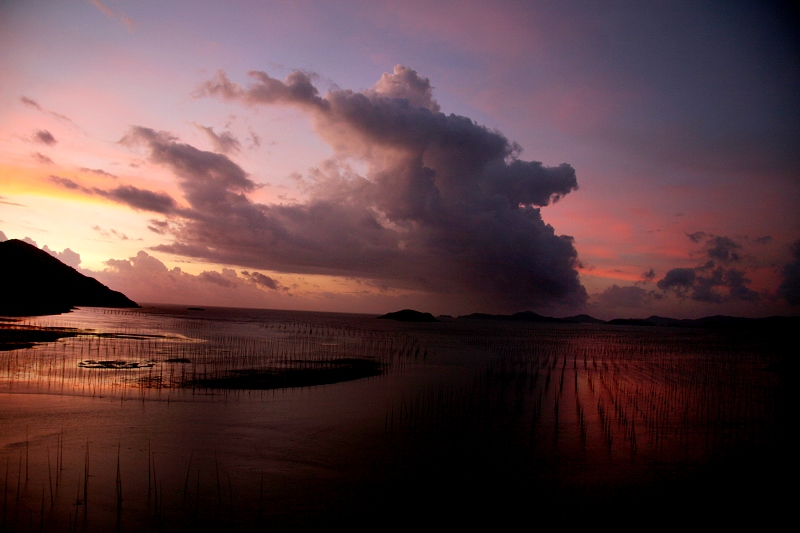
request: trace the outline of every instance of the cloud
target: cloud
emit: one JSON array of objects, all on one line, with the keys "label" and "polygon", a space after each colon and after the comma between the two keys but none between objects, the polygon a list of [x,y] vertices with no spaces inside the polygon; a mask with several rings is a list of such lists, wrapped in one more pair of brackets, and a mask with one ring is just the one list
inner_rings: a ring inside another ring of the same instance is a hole
[{"label": "cloud", "polygon": [[50,165],[54,164],[53,160],[49,157],[38,152],[35,153],[31,155],[35,160],[41,164],[45,164]]},{"label": "cloud", "polygon": [[632,309],[641,308],[654,297],[653,291],[648,291],[638,286],[625,286],[621,287],[615,284],[596,296],[597,303],[606,308],[627,308]]},{"label": "cloud", "polygon": [[[62,252],[58,252],[49,248],[48,245],[44,245],[40,249],[48,253],[70,267],[79,268],[81,261],[80,255],[69,248],[64,249]],[[22,241],[38,248],[38,244],[31,238],[26,236]],[[7,239],[5,234],[0,230],[0,242],[6,241]]]},{"label": "cloud", "polygon": [[800,239],[791,246],[792,256],[792,260],[783,267],[782,274],[783,279],[778,289],[778,294],[784,298],[790,305],[795,306],[800,305]]},{"label": "cloud", "polygon": [[[83,272],[94,277],[115,290],[119,290],[138,302],[153,302],[231,306],[269,307],[289,305],[293,297],[285,291],[278,292],[261,290],[254,281],[252,273],[240,277],[233,269],[223,268],[219,271],[205,271],[195,276],[177,267],[170,269],[158,259],[141,250],[136,255],[127,259],[110,259],[105,262],[106,268],[97,272],[85,270]],[[273,280],[277,288],[283,287],[277,280]],[[270,298],[281,297],[280,303]]]},{"label": "cloud", "polygon": [[667,272],[664,278],[657,282],[657,287],[663,291],[671,290],[683,298],[692,287],[696,278],[695,269],[691,268],[676,268]]},{"label": "cloud", "polygon": [[220,134],[215,133],[212,127],[207,127],[199,125],[195,126],[205,133],[214,146],[215,151],[226,154],[237,152],[241,149],[241,144],[237,138],[229,131],[225,131]]},{"label": "cloud", "polygon": [[[249,105],[293,105],[309,113],[320,136],[334,147],[336,155],[309,172],[306,202],[287,204],[257,204],[247,197],[258,187],[247,173],[224,154],[199,150],[166,133],[139,126],[131,129],[120,142],[132,147],[146,147],[150,161],[173,171],[189,207],[181,211],[182,223],[168,226],[174,242],[154,248],[160,251],[247,268],[281,272],[336,275],[362,279],[390,287],[424,291],[443,301],[488,310],[546,309],[558,306],[582,307],[588,297],[576,272],[577,254],[571,236],[560,236],[542,220],[540,208],[578,188],[574,169],[566,164],[552,167],[519,158],[520,148],[496,131],[483,127],[466,117],[441,113],[428,80],[399,65],[369,89],[361,91],[334,89],[321,97],[308,73],[294,72],[281,82],[262,72],[250,72],[253,83],[244,89],[221,73],[199,87],[195,96],[212,96]],[[352,169],[352,161],[368,170],[362,175]],[[167,227],[152,226],[154,230],[167,231]]]},{"label": "cloud", "polygon": [[149,230],[153,231],[155,233],[162,235],[166,234],[169,228],[169,223],[166,221],[162,221],[155,219],[151,219],[150,222],[152,224],[147,226]]},{"label": "cloud", "polygon": [[411,106],[428,109],[434,112],[440,112],[440,105],[433,99],[432,88],[428,78],[421,78],[413,69],[400,65],[396,65],[391,73],[384,73],[375,85],[374,93],[388,98],[406,100]]},{"label": "cloud", "polygon": [[695,301],[718,304],[735,300],[749,302],[759,301],[761,295],[747,286],[751,281],[746,275],[746,271],[739,268],[729,267],[729,265],[742,263],[743,257],[740,252],[742,246],[733,239],[723,236],[714,236],[701,231],[687,236],[695,243],[699,243],[705,239],[701,255],[702,263],[693,268],[676,268],[668,271],[664,278],[657,282],[657,287],[665,292],[670,291],[682,299],[688,297]]},{"label": "cloud", "polygon": [[211,209],[229,207],[235,205],[251,205],[243,194],[256,189],[256,185],[244,170],[224,155],[200,150],[187,144],[179,143],[169,134],[142,127],[133,127],[120,142],[130,145],[143,144],[150,149],[150,160],[155,163],[164,165],[171,169],[178,177],[186,198],[195,209]]},{"label": "cloud", "polygon": [[218,285],[225,288],[234,288],[238,285],[234,280],[238,278],[234,270],[223,268],[221,273],[214,271],[205,271],[198,275],[198,279],[204,282]]},{"label": "cloud", "polygon": [[[77,124],[68,117],[62,114],[43,108],[37,101],[32,99],[25,96],[21,96],[20,101],[25,105],[31,108],[54,117],[62,121],[67,123],[71,126],[75,128],[80,130],[81,128],[77,126]],[[33,140],[38,141],[35,136]]]},{"label": "cloud", "polygon": [[34,141],[48,145],[53,145],[57,143],[55,138],[49,131],[45,130],[37,130],[33,136]]},{"label": "cloud", "polygon": [[724,263],[740,262],[741,258],[738,251],[742,247],[731,239],[727,237],[713,237],[707,241],[705,245],[707,254],[710,259]]},{"label": "cloud", "polygon": [[91,173],[104,177],[115,179],[119,177],[101,169],[94,169],[85,167],[81,167],[79,170],[82,172]]},{"label": "cloud", "polygon": [[80,191],[88,195],[96,194],[128,206],[136,210],[147,211],[164,214],[170,214],[178,211],[178,206],[174,199],[165,192],[155,192],[130,185],[121,185],[113,189],[87,188],[68,178],[50,175],[50,181],[62,187],[72,190]]},{"label": "cloud", "polygon": [[123,233],[117,231],[113,229],[109,229],[107,230],[99,226],[95,225],[91,228],[104,237],[109,238],[116,238],[125,241],[130,239]]},{"label": "cloud", "polygon": [[61,252],[59,252],[52,250],[46,245],[42,246],[42,250],[48,253],[62,262],[67,265],[74,268],[78,268],[81,262],[81,258],[79,254],[73,251],[69,248],[67,248]]},{"label": "cloud", "polygon": [[91,3],[107,17],[113,20],[117,20],[124,25],[128,32],[133,32],[136,26],[136,22],[123,13],[116,13],[115,11],[103,4],[98,0],[90,0]]},{"label": "cloud", "polygon": [[48,177],[50,181],[64,188],[72,190],[79,191],[89,194],[92,194],[93,191],[83,186],[68,178],[64,178],[56,175],[52,175]]},{"label": "cloud", "polygon": [[281,285],[274,279],[258,272],[254,272],[242,271],[242,275],[257,285],[269,289],[273,290],[277,290],[281,288]]},{"label": "cloud", "polygon": [[753,239],[758,243],[761,244],[767,244],[771,242],[772,241],[772,237],[767,235],[768,236],[764,236]]},{"label": "cloud", "polygon": [[261,143],[261,139],[251,128],[249,131],[250,136],[251,148],[256,149],[260,147]]},{"label": "cloud", "polygon": [[652,268],[647,271],[642,273],[641,276],[641,281],[636,283],[640,283],[645,284],[650,283],[655,279],[656,275],[654,269],[653,270]]},{"label": "cloud", "polygon": [[12,202],[7,200],[6,197],[0,196],[0,204],[15,206],[22,206],[24,205],[16,202]]},{"label": "cloud", "polygon": [[256,81],[246,90],[237,84],[230,81],[223,71],[219,71],[213,79],[200,84],[194,94],[195,97],[214,96],[227,100],[238,101],[251,105],[262,104],[292,104],[312,107],[327,108],[329,104],[319,96],[318,90],[314,87],[308,74],[298,71],[294,71],[282,82],[276,79],[269,77],[266,73],[258,71],[249,71],[248,75]]},{"label": "cloud", "polygon": [[698,231],[691,234],[687,234],[687,236],[692,242],[697,243],[698,243],[708,236],[709,235],[704,232],[700,231]]},{"label": "cloud", "polygon": [[169,214],[177,210],[177,204],[173,198],[164,192],[155,192],[139,188],[129,185],[123,185],[110,190],[105,190],[94,188],[93,191],[97,194],[129,206],[136,210],[149,211],[164,214]]},{"label": "cloud", "polygon": [[24,96],[20,96],[20,101],[27,106],[33,108],[37,110],[42,111],[42,109],[40,105],[34,100]]},{"label": "cloud", "polygon": [[745,276],[745,271],[734,269],[728,269],[724,275],[724,280],[732,299],[753,302],[760,300],[760,294],[745,285],[753,281]]}]

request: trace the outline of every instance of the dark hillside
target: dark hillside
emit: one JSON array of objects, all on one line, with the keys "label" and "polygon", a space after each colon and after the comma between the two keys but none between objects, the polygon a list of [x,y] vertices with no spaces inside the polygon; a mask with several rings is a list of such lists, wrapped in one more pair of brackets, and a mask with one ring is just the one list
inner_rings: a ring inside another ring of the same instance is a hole
[{"label": "dark hillside", "polygon": [[95,279],[84,275],[63,263],[48,253],[17,239],[0,242],[0,278],[2,285],[0,292],[0,316],[28,316],[64,313],[77,306],[98,307],[117,307],[130,308],[139,306],[121,293],[110,289]]}]

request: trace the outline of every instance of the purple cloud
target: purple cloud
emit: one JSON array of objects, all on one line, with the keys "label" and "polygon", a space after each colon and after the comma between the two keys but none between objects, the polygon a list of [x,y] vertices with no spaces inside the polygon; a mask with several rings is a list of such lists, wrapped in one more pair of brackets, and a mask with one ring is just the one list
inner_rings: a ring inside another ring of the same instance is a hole
[{"label": "purple cloud", "polygon": [[229,131],[225,131],[219,134],[214,132],[213,128],[199,125],[195,125],[199,130],[203,131],[212,143],[216,152],[227,154],[234,152],[238,152],[241,148],[241,142]]},{"label": "purple cloud", "polygon": [[168,214],[176,211],[177,205],[174,199],[164,192],[155,192],[139,188],[129,185],[123,185],[110,190],[92,189],[95,193],[113,200],[127,205],[137,210],[148,211],[157,213]]},{"label": "purple cloud", "polygon": [[42,109],[38,102],[30,98],[24,96],[20,96],[20,101],[25,105],[34,109],[41,111]]},{"label": "purple cloud", "polygon": [[242,275],[247,279],[259,286],[264,287],[268,289],[274,290],[278,290],[281,286],[279,282],[272,278],[258,272],[254,272],[242,271]]},{"label": "purple cloud", "polygon": [[53,145],[57,143],[57,141],[53,135],[49,131],[45,130],[37,130],[33,136],[34,141],[44,144],[49,145]]},{"label": "purple cloud", "polygon": [[[221,72],[198,88],[196,96],[212,96],[249,105],[294,105],[311,114],[317,132],[336,149],[336,156],[312,172],[308,201],[290,205],[252,203],[247,195],[258,187],[243,169],[223,154],[199,150],[166,133],[143,127],[132,127],[121,142],[148,148],[150,161],[173,171],[189,207],[181,211],[182,223],[169,227],[174,240],[156,250],[247,268],[285,272],[338,275],[372,280],[382,285],[424,291],[444,299],[487,310],[546,309],[555,305],[581,307],[588,297],[576,274],[577,254],[571,237],[557,235],[552,227],[544,223],[539,209],[578,188],[574,170],[567,163],[554,167],[519,159],[519,147],[496,131],[483,127],[466,117],[441,113],[428,80],[399,65],[370,89],[359,91],[336,89],[321,97],[308,74],[296,71],[281,82],[260,71],[248,73],[254,82],[246,89],[231,81]],[[364,163],[369,170],[363,177],[352,170],[349,161]]]},{"label": "purple cloud", "polygon": [[50,181],[64,188],[77,191],[81,191],[88,194],[92,194],[91,190],[84,187],[72,180],[68,178],[64,178],[56,175],[52,175],[48,177]]},{"label": "purple cloud", "polygon": [[51,175],[50,181],[62,187],[72,190],[80,191],[88,195],[96,194],[128,206],[136,210],[147,211],[164,214],[170,214],[178,211],[178,206],[174,199],[164,192],[155,192],[129,185],[122,185],[110,190],[95,188],[89,189],[70,179]]},{"label": "purple cloud", "polygon": [[83,172],[92,173],[100,176],[115,179],[119,177],[101,169],[94,169],[85,167],[81,167],[79,170]]},{"label": "purple cloud", "polygon": [[235,272],[229,269],[223,269],[222,273],[214,271],[206,271],[202,272],[198,275],[198,279],[203,282],[217,285],[224,288],[235,288],[237,285],[233,279],[237,279]]}]

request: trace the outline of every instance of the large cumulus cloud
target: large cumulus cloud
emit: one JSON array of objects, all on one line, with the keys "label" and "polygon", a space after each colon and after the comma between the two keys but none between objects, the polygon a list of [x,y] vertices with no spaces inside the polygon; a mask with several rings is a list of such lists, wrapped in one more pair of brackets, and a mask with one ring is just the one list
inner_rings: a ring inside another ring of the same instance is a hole
[{"label": "large cumulus cloud", "polygon": [[[295,71],[282,82],[262,72],[251,72],[252,83],[244,88],[220,73],[199,87],[196,96],[212,96],[250,106],[291,104],[309,113],[320,136],[333,146],[337,155],[314,171],[306,203],[259,205],[247,197],[258,186],[246,172],[224,154],[201,151],[165,133],[142,127],[132,127],[123,142],[144,147],[150,160],[173,170],[189,206],[179,211],[180,221],[170,225],[174,240],[158,250],[221,263],[280,272],[330,274],[366,278],[393,286],[420,289],[485,309],[520,309],[583,305],[587,297],[576,272],[577,254],[570,236],[560,236],[542,220],[540,208],[578,188],[574,169],[566,164],[554,167],[519,159],[520,148],[498,132],[479,125],[467,117],[441,113],[428,80],[409,68],[398,66],[366,91],[334,89],[321,96],[309,75]],[[368,170],[359,176],[349,165],[354,160]]]}]

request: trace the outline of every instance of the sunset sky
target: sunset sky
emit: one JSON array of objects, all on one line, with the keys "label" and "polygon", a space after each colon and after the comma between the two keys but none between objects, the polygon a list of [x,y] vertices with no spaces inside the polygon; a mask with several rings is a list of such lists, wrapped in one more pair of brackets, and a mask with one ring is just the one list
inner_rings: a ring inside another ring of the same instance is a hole
[{"label": "sunset sky", "polygon": [[0,239],[24,238],[136,301],[208,305],[380,313],[410,307],[439,314],[533,310],[558,317],[585,312],[603,319],[616,317],[797,314],[800,301],[800,47],[797,12],[778,2],[550,2],[412,1],[408,2],[4,1],[0,6]]}]

